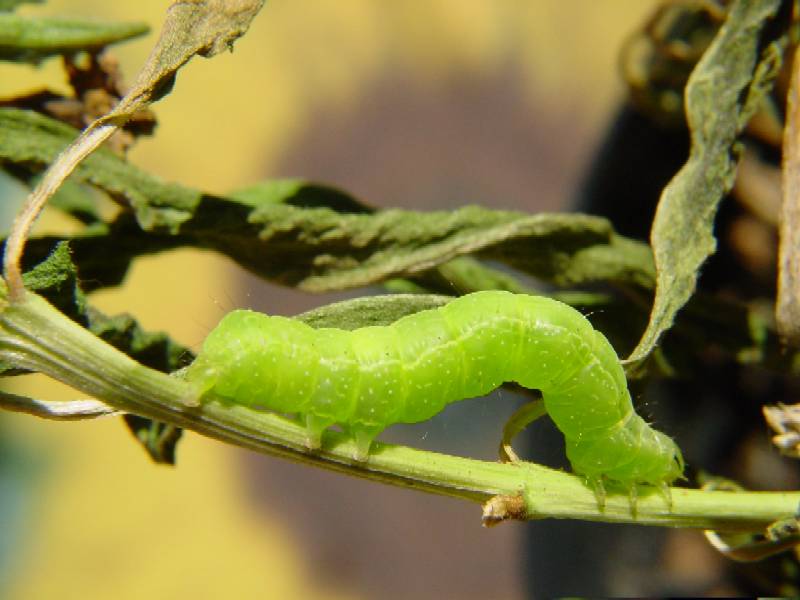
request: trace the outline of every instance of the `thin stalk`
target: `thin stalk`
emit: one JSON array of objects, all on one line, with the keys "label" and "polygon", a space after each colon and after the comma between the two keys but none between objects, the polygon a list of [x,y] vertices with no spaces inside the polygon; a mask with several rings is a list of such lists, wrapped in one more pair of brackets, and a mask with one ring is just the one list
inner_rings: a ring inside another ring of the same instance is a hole
[{"label": "thin stalk", "polygon": [[8,294],[12,300],[19,300],[25,293],[20,264],[25,244],[32,228],[50,198],[84,158],[90,154],[115,132],[119,126],[115,124],[104,124],[87,130],[60,154],[28,197],[14,222],[9,236],[7,240],[3,258],[3,267],[5,279],[8,283]]},{"label": "thin stalk", "polygon": [[231,444],[363,478],[484,503],[484,521],[489,524],[506,519],[566,518],[733,531],[762,531],[770,523],[794,515],[800,500],[800,492],[746,492],[706,491],[671,488],[671,501],[657,491],[641,488],[634,508],[627,493],[610,490],[604,507],[600,508],[593,492],[579,477],[526,462],[505,464],[475,460],[378,443],[365,463],[352,461],[354,447],[342,433],[330,432],[321,451],[310,453],[304,448],[305,432],[300,425],[279,415],[211,402],[189,406],[196,398],[194,388],[180,379],[143,367],[76,324],[31,291],[13,303],[7,303],[5,286],[0,286],[0,358],[17,367],[42,372],[100,400],[113,408],[166,422]]}]

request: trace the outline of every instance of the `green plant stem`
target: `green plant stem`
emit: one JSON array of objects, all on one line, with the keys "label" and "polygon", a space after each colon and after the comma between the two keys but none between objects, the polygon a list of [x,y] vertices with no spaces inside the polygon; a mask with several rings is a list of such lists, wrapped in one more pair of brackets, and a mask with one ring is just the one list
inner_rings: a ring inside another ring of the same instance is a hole
[{"label": "green plant stem", "polygon": [[488,522],[507,519],[571,518],[600,521],[712,529],[719,531],[761,531],[770,523],[794,515],[800,501],[800,492],[747,492],[705,491],[671,488],[671,506],[664,494],[640,488],[634,511],[628,494],[611,490],[601,510],[593,491],[577,476],[525,462],[509,464],[486,462],[377,443],[367,462],[361,463],[351,460],[354,448],[343,434],[329,432],[322,451],[311,453],[304,448],[305,431],[299,424],[277,415],[211,402],[195,407],[187,405],[195,400],[193,388],[182,380],[144,367],[77,325],[31,291],[14,303],[8,302],[5,285],[0,286],[0,357],[17,367],[45,373],[120,410],[167,422],[235,445],[364,478],[488,504],[485,508]]}]

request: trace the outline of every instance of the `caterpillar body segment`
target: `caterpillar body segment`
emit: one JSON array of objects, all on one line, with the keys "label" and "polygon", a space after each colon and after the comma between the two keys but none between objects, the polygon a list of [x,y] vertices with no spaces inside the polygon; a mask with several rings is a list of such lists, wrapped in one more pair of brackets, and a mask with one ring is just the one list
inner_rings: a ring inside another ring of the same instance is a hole
[{"label": "caterpillar body segment", "polygon": [[527,388],[541,390],[545,408],[566,439],[567,454],[574,471],[596,484],[606,478],[633,487],[638,483],[663,486],[682,476],[683,458],[673,440],[652,428],[634,412],[622,367],[612,346],[577,310],[552,299],[490,290],[463,296],[442,307],[407,316],[390,325],[367,327],[351,331],[313,328],[298,321],[246,311],[230,312],[207,338],[196,361],[187,370],[186,379],[196,385],[201,402],[213,400],[299,415],[307,427],[309,447],[318,447],[324,429],[338,423],[355,438],[359,459],[365,459],[373,439],[390,424],[419,422],[430,418],[452,402],[484,395],[505,382],[514,381]]}]

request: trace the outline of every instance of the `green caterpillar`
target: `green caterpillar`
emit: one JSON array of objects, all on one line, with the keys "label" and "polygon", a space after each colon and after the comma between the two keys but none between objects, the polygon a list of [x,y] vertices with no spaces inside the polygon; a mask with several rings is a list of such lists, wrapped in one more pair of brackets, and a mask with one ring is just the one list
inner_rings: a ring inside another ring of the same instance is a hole
[{"label": "green caterpillar", "polygon": [[241,310],[228,314],[204,342],[201,353],[185,374],[188,381],[196,385],[198,401],[211,400],[300,415],[306,425],[308,448],[319,448],[323,430],[336,423],[354,437],[358,460],[365,460],[375,437],[390,424],[426,421],[452,402],[484,395],[508,381],[542,392],[545,408],[566,439],[567,454],[574,471],[602,488],[603,478],[634,488],[638,483],[664,487],[682,475],[683,461],[679,448],[668,436],[653,429],[634,411],[623,370],[612,346],[578,311],[553,299],[488,290],[463,296],[439,308],[403,317],[389,326],[366,327],[352,331],[313,328],[296,320]]}]

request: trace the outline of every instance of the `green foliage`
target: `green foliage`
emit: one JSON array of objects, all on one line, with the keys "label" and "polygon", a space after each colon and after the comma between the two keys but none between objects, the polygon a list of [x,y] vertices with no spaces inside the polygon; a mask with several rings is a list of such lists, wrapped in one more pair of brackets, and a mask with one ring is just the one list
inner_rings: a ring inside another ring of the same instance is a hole
[{"label": "green foliage", "polygon": [[[115,271],[136,255],[187,245],[218,250],[260,276],[309,291],[318,292],[364,286],[392,277],[416,275],[466,253],[497,260],[560,286],[607,281],[650,287],[655,276],[648,246],[616,235],[607,219],[577,214],[541,214],[535,215],[470,206],[453,211],[422,212],[399,210],[375,211],[334,188],[294,180],[269,182],[225,198],[163,181],[131,165],[112,152],[101,148],[79,165],[72,179],[92,184],[123,204],[127,211],[103,233],[96,230],[74,247],[83,277],[113,284],[121,279],[105,272],[108,260],[88,270],[84,268],[83,257],[104,256],[103,247],[113,247]],[[78,133],[68,126],[30,111],[0,108],[0,160],[19,169],[43,169]],[[129,216],[134,216],[139,229],[134,228]]]},{"label": "green foliage", "polygon": [[775,48],[788,43],[788,30],[778,31],[779,38],[766,47],[762,34],[780,6],[780,0],[747,0],[732,3],[727,20],[690,76],[685,92],[687,121],[691,132],[692,144],[689,160],[663,191],[652,227],[651,238],[658,273],[655,299],[648,328],[630,359],[636,361],[644,360],[654,348],[662,334],[672,326],[676,314],[693,295],[700,268],[716,248],[713,225],[719,202],[732,187],[735,179],[737,158],[736,140],[752,114],[764,98],[776,73],[775,64],[781,57]]},{"label": "green foliage", "polygon": [[42,293],[55,306],[69,317],[83,324],[88,323],[85,318],[86,310],[86,300],[78,282],[78,273],[69,255],[69,244],[65,241],[58,243],[48,258],[26,273],[24,279],[27,288]]},{"label": "green foliage", "polygon": [[[60,199],[55,206],[93,225],[70,240],[72,256],[87,291],[120,283],[135,257],[184,246],[215,249],[261,277],[307,291],[320,292],[390,282],[393,290],[461,294],[486,289],[503,289],[519,293],[538,292],[513,274],[489,266],[480,261],[490,259],[561,287],[605,282],[625,287],[632,294],[646,298],[654,284],[655,275],[649,246],[616,234],[607,219],[579,214],[527,214],[472,206],[450,211],[377,210],[335,188],[295,179],[263,182],[225,197],[214,196],[152,176],[103,147],[87,158],[70,178],[70,196],[76,196],[78,183],[91,185],[117,201],[123,210],[112,223],[94,222],[90,205],[73,198]],[[15,109],[0,109],[0,162],[26,180],[46,166],[77,133],[73,128],[37,113]],[[777,341],[769,335],[753,340],[747,315],[722,300],[696,297],[687,309],[693,317],[678,325],[684,335],[718,338],[733,354],[756,345],[763,348],[755,355],[778,360]],[[608,296],[598,317],[619,348],[629,348],[634,342],[643,313],[639,304]],[[47,258],[61,238],[45,237],[31,240],[26,248],[25,261],[30,267]],[[709,332],[707,324],[693,318],[698,315],[740,315]]]},{"label": "green foliage", "polygon": [[418,294],[394,294],[392,295],[363,297],[331,304],[300,314],[296,318],[315,328],[326,327],[333,327],[345,330],[352,330],[367,326],[383,326],[388,325],[407,315],[441,306],[452,300],[452,297],[438,295]]},{"label": "green foliage", "polygon": [[[129,315],[123,314],[110,317],[87,305],[85,296],[79,284],[76,268],[70,257],[69,243],[65,241],[58,243],[48,258],[26,273],[24,279],[27,289],[39,292],[63,313],[84,326],[101,339],[145,365],[163,372],[172,372],[190,363],[194,355],[189,350],[171,340],[167,334],[147,332]],[[125,422],[155,462],[174,464],[176,445],[181,435],[181,428],[133,415],[125,415]],[[0,373],[7,375],[16,374],[20,371],[0,361]]]},{"label": "green foliage", "polygon": [[[23,17],[13,14],[0,12],[0,60],[12,61],[37,62],[50,56],[68,54],[81,50],[94,51],[108,45],[141,36],[149,31],[149,27],[143,23],[101,23],[94,21],[84,21],[72,19]],[[0,7],[0,11],[9,10],[21,2],[14,0],[5,0]]]}]

